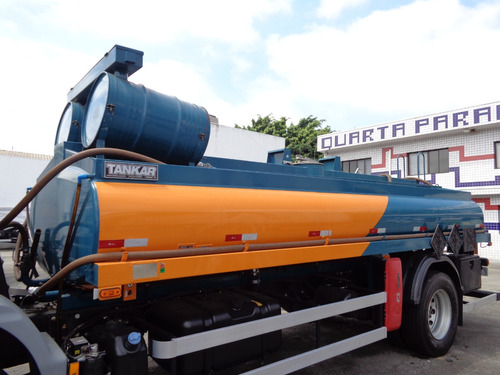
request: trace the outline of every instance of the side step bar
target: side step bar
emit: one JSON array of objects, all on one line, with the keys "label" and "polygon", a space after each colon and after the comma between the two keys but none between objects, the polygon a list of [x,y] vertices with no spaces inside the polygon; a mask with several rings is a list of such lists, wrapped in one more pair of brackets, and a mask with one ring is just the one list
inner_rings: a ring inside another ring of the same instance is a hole
[{"label": "side step bar", "polygon": [[[185,336],[174,338],[168,341],[160,341],[152,340],[151,354],[154,359],[171,359],[183,355],[240,340],[324,319],[369,307],[386,303],[387,295],[384,291],[373,294],[298,311],[231,326]],[[380,327],[365,333],[276,362],[249,372],[246,374],[286,374],[358,348],[386,338],[388,333],[386,327]]]},{"label": "side step bar", "polygon": [[463,308],[464,313],[468,313],[478,309],[484,306],[500,301],[500,293],[478,290],[465,294],[464,296],[471,297],[475,299],[471,301],[464,301]]},{"label": "side step bar", "polygon": [[365,333],[313,350],[273,363],[242,374],[243,375],[263,375],[274,374],[285,375],[323,361],[348,352],[384,339],[388,336],[386,327],[381,327]]}]

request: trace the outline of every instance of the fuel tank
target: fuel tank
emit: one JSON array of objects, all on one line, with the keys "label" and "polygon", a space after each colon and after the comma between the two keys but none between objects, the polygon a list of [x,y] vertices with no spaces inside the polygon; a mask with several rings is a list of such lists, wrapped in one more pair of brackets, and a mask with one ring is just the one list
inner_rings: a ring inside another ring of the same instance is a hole
[{"label": "fuel tank", "polygon": [[[210,168],[111,161],[98,158],[89,158],[70,168],[56,178],[39,196],[33,206],[32,229],[41,229],[44,234],[42,242],[47,266],[50,273],[58,272],[63,248],[66,244],[79,176],[81,181],[81,194],[78,200],[72,237],[68,243],[71,247],[70,261],[89,255],[108,252],[179,251],[201,248],[265,244],[267,248],[284,243],[324,240],[346,241],[374,236],[405,235],[417,233],[432,233],[437,225],[446,231],[457,225],[461,228],[479,228],[483,223],[483,212],[467,193],[430,186],[419,186],[414,181],[398,180],[389,181],[381,176],[362,176],[341,172],[323,171],[323,175],[317,175],[317,170],[287,165],[269,165],[253,162],[255,170],[247,169]],[[133,170],[148,176],[141,180],[131,180],[111,174],[110,163],[121,166],[120,171]],[[73,274],[74,278],[88,278],[89,269],[80,274]],[[358,254],[346,253],[345,257],[364,255],[361,250]],[[258,166],[270,171],[264,175]]]}]

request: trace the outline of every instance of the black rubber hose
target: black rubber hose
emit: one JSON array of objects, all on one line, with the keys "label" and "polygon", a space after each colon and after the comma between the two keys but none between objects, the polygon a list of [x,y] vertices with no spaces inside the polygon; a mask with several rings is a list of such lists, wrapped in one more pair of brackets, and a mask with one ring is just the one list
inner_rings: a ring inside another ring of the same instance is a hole
[{"label": "black rubber hose", "polygon": [[22,224],[18,222],[13,221],[2,227],[0,227],[0,229],[10,228],[14,228],[18,231],[18,235],[21,236],[22,244],[23,248],[27,250],[29,249],[29,241],[28,234],[26,228]]},{"label": "black rubber hose", "polygon": [[68,231],[65,243],[63,250],[61,261],[61,268],[63,268],[69,263],[70,251],[72,239],[72,235],[76,217],[82,185],[79,178],[73,206],[72,215],[68,229]]},{"label": "black rubber hose", "polygon": [[117,157],[127,160],[134,160],[158,164],[164,164],[164,163],[155,159],[130,151],[112,148],[98,148],[96,149],[91,149],[80,152],[62,161],[53,168],[34,185],[33,187],[24,197],[0,222],[0,230],[8,227],[11,222],[36,196],[47,184],[63,170],[69,166],[85,158],[99,155]]}]

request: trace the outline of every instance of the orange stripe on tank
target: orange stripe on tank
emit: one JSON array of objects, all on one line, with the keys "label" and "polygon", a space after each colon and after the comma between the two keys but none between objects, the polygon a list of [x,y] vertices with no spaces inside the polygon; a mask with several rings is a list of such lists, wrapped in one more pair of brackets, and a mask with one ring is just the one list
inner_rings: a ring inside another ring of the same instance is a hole
[{"label": "orange stripe on tank", "polygon": [[[346,238],[366,236],[382,217],[388,202],[388,196],[379,196],[276,190],[195,186],[187,186],[105,182],[95,182],[99,203],[100,224],[99,243],[131,239],[144,239],[146,246],[127,247],[127,251],[158,250],[205,246],[221,246],[245,243],[272,243],[311,240],[310,233],[320,230],[325,233],[331,233],[330,238]],[[102,247],[97,252],[112,252],[118,249]],[[241,240],[233,235],[241,235]]]}]

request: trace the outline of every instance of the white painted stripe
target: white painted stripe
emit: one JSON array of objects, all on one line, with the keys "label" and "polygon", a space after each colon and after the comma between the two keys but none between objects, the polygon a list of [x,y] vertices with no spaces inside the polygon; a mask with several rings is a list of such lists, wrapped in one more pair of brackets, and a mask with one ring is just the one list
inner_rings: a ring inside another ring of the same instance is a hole
[{"label": "white painted stripe", "polygon": [[148,244],[148,238],[136,238],[134,239],[125,239],[124,242],[124,247],[146,247]]},{"label": "white painted stripe", "polygon": [[257,240],[258,236],[258,234],[256,233],[251,233],[247,234],[242,234],[242,241],[246,241]]}]

